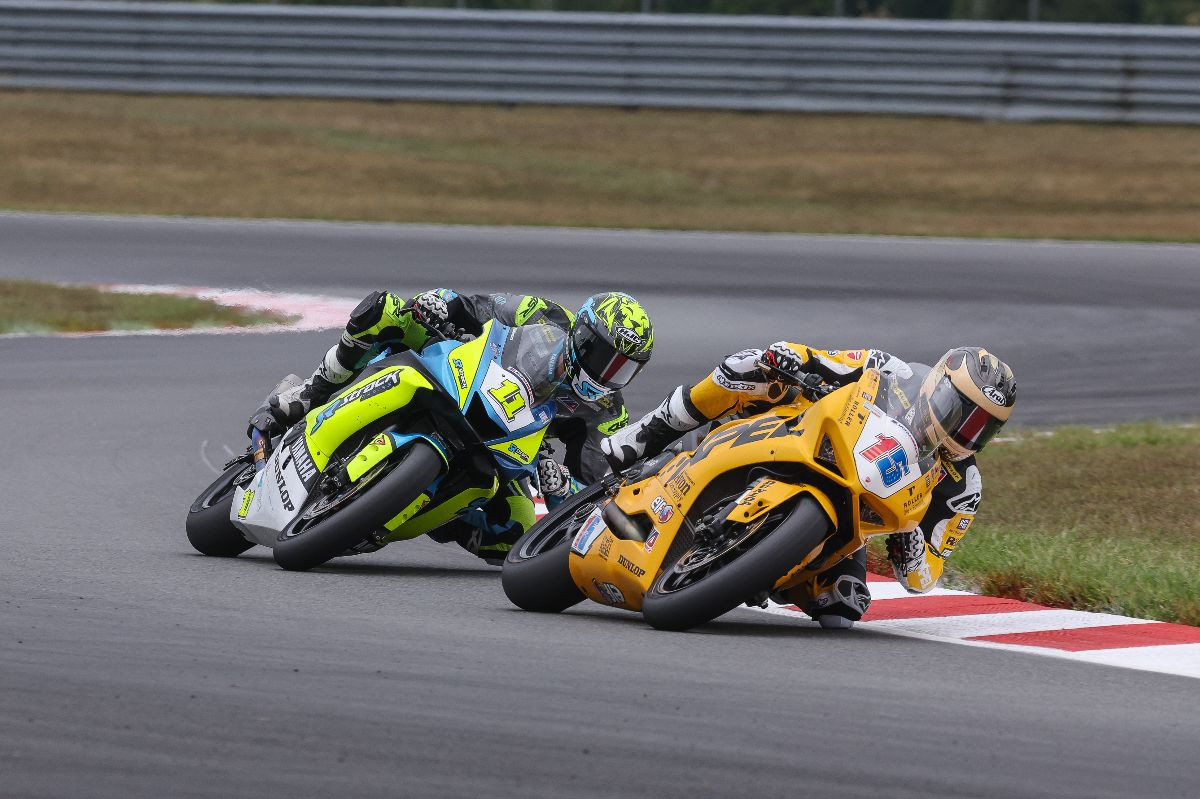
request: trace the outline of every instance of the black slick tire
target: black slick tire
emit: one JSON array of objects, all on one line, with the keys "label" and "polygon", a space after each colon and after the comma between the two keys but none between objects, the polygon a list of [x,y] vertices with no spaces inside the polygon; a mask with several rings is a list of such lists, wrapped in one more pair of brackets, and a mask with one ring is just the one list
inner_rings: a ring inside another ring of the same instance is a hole
[{"label": "black slick tire", "polygon": [[185,524],[186,533],[190,543],[201,554],[216,557],[235,557],[254,546],[230,520],[235,479],[249,466],[244,463],[235,463],[225,470],[191,505]]}]

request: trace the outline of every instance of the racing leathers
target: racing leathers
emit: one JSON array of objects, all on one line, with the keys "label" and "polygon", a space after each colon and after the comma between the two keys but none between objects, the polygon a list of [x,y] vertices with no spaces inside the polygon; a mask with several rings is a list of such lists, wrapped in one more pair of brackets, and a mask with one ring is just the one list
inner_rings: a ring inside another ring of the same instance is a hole
[{"label": "racing leathers", "polygon": [[[483,324],[492,319],[509,326],[549,324],[568,332],[574,315],[558,303],[535,296],[500,293],[468,295],[441,288],[418,294],[408,301],[391,292],[373,291],[354,309],[338,343],[331,347],[306,383],[269,399],[269,405],[251,418],[252,425],[261,426],[266,410],[281,427],[297,423],[313,406],[320,405],[385,348],[420,350],[430,338],[429,328],[452,327],[471,335],[480,335]],[[565,446],[564,465],[552,459],[548,444],[539,455],[538,472],[547,504],[552,507],[580,485],[574,477],[586,483],[599,479],[608,469],[598,444],[629,420],[620,391],[589,403],[581,399],[565,384],[553,396],[558,413],[546,432]],[[455,541],[486,560],[499,561],[535,519],[534,503],[514,480],[481,507],[429,534],[438,541]]]},{"label": "racing leathers", "polygon": [[[712,421],[736,415],[748,415],[793,398],[788,383],[772,378],[772,370],[791,375],[817,374],[827,383],[838,386],[859,380],[864,368],[875,368],[906,381],[913,377],[913,365],[881,350],[819,350],[800,344],[778,342],[766,350],[747,349],[728,357],[709,375],[690,387],[679,386],[651,413],[607,438],[601,445],[614,470],[625,468],[638,458],[652,456],[685,433]],[[895,577],[911,593],[924,593],[933,588],[941,576],[945,560],[968,532],[980,501],[982,483],[974,456],[955,462],[940,458],[942,470],[927,511],[915,531],[888,535],[887,552]],[[827,627],[845,627],[862,616],[871,601],[866,581],[865,548],[821,573],[808,584],[800,585],[772,597],[779,602],[796,605]]]}]

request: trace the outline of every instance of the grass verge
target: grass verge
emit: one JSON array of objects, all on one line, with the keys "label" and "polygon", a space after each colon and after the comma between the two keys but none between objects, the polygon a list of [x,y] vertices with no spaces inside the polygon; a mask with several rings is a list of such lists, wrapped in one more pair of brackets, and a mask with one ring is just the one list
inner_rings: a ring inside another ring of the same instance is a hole
[{"label": "grass verge", "polygon": [[1001,123],[931,118],[601,108],[476,106],[319,100],[140,96],[0,90],[0,207],[29,210],[427,222],[844,233],[1164,240],[1200,240],[1200,127]]},{"label": "grass verge", "polygon": [[[1077,428],[1060,429],[1052,436],[1021,434],[1014,443],[995,443],[981,455],[979,465],[984,477],[984,494],[976,524],[947,563],[947,582],[991,595],[1009,597],[1057,607],[1113,612],[1137,617],[1200,625],[1200,480],[1200,427],[1172,427],[1156,424],[1136,424],[1101,433]],[[872,541],[872,570],[889,574],[881,541]]]},{"label": "grass verge", "polygon": [[0,333],[90,332],[112,330],[173,329],[213,326],[247,326],[287,322],[291,318],[284,315],[224,306],[208,300],[157,294],[128,294],[108,292],[88,287],[54,285],[30,281],[0,280]]}]

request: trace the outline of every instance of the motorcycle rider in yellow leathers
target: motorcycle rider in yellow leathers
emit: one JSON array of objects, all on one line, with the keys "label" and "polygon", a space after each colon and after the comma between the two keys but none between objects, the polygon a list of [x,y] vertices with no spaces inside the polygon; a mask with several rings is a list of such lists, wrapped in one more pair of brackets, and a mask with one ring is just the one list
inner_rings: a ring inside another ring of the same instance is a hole
[{"label": "motorcycle rider in yellow leathers", "polygon": [[[687,432],[709,422],[735,415],[749,415],[795,398],[796,385],[808,375],[817,375],[826,383],[838,386],[859,380],[865,367],[898,378],[893,384],[898,401],[917,419],[950,419],[949,428],[931,431],[943,440],[939,452],[943,472],[933,492],[929,508],[916,530],[888,535],[887,552],[895,577],[911,593],[924,593],[935,587],[947,558],[971,527],[981,497],[982,481],[974,457],[1011,416],[1017,389],[1010,367],[982,348],[962,347],[950,350],[932,368],[908,363],[879,349],[819,350],[799,344],[778,341],[765,350],[747,349],[727,357],[712,373],[690,387],[679,386],[654,410],[600,443],[615,473],[643,457],[654,456]],[[866,581],[866,548],[819,574],[813,581],[771,596],[777,602],[796,605],[827,628],[848,628],[865,613],[871,600]],[[946,406],[957,408],[947,415]]]}]

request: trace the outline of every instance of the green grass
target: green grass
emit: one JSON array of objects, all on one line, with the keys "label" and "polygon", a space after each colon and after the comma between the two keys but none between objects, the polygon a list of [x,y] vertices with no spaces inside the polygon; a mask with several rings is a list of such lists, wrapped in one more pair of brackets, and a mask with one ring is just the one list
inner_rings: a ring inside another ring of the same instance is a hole
[{"label": "green grass", "polygon": [[885,234],[1197,241],[1200,230],[1200,127],[1049,123],[1023,124],[932,118],[520,106],[515,107],[319,100],[149,96],[0,90],[0,207],[29,210],[426,222]]},{"label": "green grass", "polygon": [[0,333],[86,332],[116,330],[174,329],[213,326],[246,326],[286,322],[291,318],[284,315],[223,306],[207,300],[166,295],[111,293],[88,287],[55,285],[29,281],[0,280]]},{"label": "green grass", "polygon": [[[986,593],[1054,606],[1109,612],[1200,626],[1200,428],[1149,424],[1126,425],[1104,433],[1069,427],[1049,436],[1024,433],[1014,442],[996,442],[981,455],[979,465],[984,478],[984,492],[976,524],[947,563],[947,582]],[[882,542],[872,542],[873,569],[883,566]]]}]

